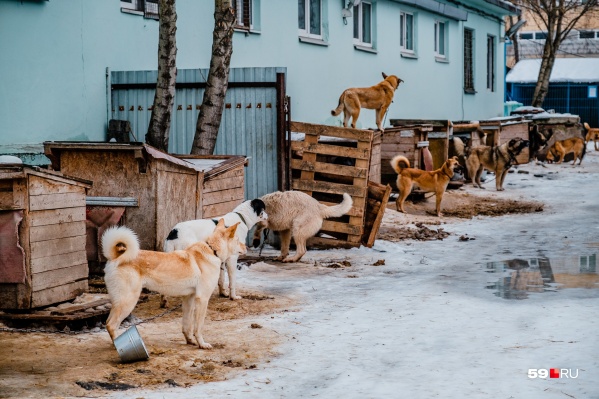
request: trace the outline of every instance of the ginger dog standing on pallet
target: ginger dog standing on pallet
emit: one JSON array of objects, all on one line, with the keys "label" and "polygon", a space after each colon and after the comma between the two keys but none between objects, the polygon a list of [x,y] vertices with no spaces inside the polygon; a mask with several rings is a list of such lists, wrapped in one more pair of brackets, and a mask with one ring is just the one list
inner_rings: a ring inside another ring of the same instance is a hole
[{"label": "ginger dog standing on pallet", "polygon": [[202,330],[209,300],[217,284],[222,263],[233,253],[245,253],[245,245],[239,242],[235,234],[239,222],[226,229],[224,219],[220,219],[213,233],[203,242],[198,242],[183,250],[168,253],[144,250],[140,250],[138,239],[134,232],[125,227],[114,227],[107,230],[102,237],[103,254],[108,260],[105,269],[105,282],[112,303],[112,307],[106,323],[106,328],[113,342],[119,325],[134,309],[143,288],[147,288],[165,295],[183,297],[182,308],[183,315],[182,328],[187,344],[196,345],[203,349],[209,349],[213,346],[203,341]]},{"label": "ginger dog standing on pallet", "polygon": [[436,197],[436,213],[438,217],[442,217],[441,208],[441,202],[445,191],[449,182],[453,176],[455,168],[460,168],[459,162],[457,157],[449,158],[439,169],[432,171],[427,171],[410,167],[409,159],[402,155],[397,155],[389,162],[398,175],[396,184],[399,191],[399,196],[396,201],[397,210],[405,214],[404,203],[411,192],[414,184],[424,191],[434,192]]},{"label": "ginger dog standing on pallet", "polygon": [[382,125],[384,116],[393,99],[394,93],[403,80],[394,75],[388,75],[382,73],[384,80],[376,85],[366,88],[351,88],[344,90],[339,99],[339,103],[336,109],[331,111],[332,116],[338,116],[343,110],[344,114],[343,126],[346,127],[351,116],[352,122],[351,127],[355,129],[357,120],[359,116],[361,108],[375,109],[376,113],[376,124],[379,130],[383,131]]}]

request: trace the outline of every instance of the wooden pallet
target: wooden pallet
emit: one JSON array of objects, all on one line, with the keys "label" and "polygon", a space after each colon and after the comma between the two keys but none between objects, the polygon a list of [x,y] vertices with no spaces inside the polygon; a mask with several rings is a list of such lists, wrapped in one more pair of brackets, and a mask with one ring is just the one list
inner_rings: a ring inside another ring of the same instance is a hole
[{"label": "wooden pallet", "polygon": [[343,193],[347,193],[353,198],[353,206],[346,216],[325,220],[320,235],[309,240],[308,245],[314,247],[356,247],[373,243],[375,239],[370,237],[372,228],[379,229],[374,223],[381,220],[384,207],[376,209],[382,213],[372,218],[373,226],[365,226],[365,217],[368,211],[369,183],[373,142],[377,136],[371,131],[295,122],[290,122],[291,132],[304,133],[304,141],[296,140],[291,143],[292,158],[290,163],[292,172],[292,189],[307,193],[326,205],[335,205],[341,201]]}]

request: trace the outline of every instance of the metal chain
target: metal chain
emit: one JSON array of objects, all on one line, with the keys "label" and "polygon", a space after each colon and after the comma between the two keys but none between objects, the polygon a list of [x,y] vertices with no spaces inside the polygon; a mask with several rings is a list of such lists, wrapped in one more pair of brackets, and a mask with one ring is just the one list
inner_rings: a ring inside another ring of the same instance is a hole
[{"label": "metal chain", "polygon": [[[30,333],[42,333],[61,334],[72,335],[85,334],[95,332],[105,331],[107,329],[104,327],[100,328],[95,326],[93,329],[83,330],[74,330],[72,331],[67,327],[63,330],[52,331],[47,328],[22,328],[0,327],[0,332]],[[173,312],[181,307],[180,304],[159,314],[136,322],[130,323],[130,325],[134,325],[136,326],[165,316]],[[94,331],[97,327],[99,330]]]}]

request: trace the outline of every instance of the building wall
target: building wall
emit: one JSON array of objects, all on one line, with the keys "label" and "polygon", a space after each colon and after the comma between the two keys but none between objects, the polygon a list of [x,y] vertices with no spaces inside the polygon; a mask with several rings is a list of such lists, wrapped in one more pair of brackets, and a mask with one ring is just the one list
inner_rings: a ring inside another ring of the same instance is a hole
[{"label": "building wall", "polygon": [[[484,119],[503,114],[503,46],[499,45],[504,27],[497,20],[468,11],[468,21],[458,22],[395,2],[381,0],[374,2],[376,54],[354,49],[352,18],[345,25],[341,16],[341,1],[323,0],[327,47],[298,41],[296,4],[277,0],[253,0],[260,20],[255,27],[260,33],[235,32],[231,67],[287,66],[287,91],[292,99],[292,116],[295,120],[319,123],[335,123],[329,115],[346,87],[370,86],[381,81],[381,72],[399,75],[405,82],[399,87],[386,119],[390,118],[465,119]],[[0,37],[11,38],[3,41],[3,55],[0,59],[0,72],[4,77],[0,82],[0,152],[19,150],[36,151],[35,144],[47,140],[104,140],[107,122],[106,68],[113,70],[148,70],[157,68],[158,21],[121,12],[118,2],[96,0],[80,2],[28,2],[0,1]],[[177,4],[178,17],[177,26],[177,68],[208,68],[210,60],[213,20],[213,2],[181,0]],[[464,26],[475,30],[475,95],[463,95],[463,72],[462,33]],[[399,11],[415,11],[417,60],[401,57],[399,49]],[[449,32],[448,63],[436,63],[433,51],[433,26],[436,18],[447,20]],[[496,92],[486,90],[486,34],[497,36],[496,73]],[[374,127],[374,111],[365,110],[360,117],[360,127]],[[484,11],[501,17],[502,9]]]}]

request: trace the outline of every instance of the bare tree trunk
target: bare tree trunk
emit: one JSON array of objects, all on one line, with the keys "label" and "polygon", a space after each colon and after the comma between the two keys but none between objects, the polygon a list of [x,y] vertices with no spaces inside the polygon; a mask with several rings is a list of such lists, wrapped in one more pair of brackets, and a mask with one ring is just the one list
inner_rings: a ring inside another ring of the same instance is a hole
[{"label": "bare tree trunk", "polygon": [[[519,39],[518,34],[516,31],[513,35],[512,39],[514,54],[514,64],[518,63],[520,59]],[[517,20],[518,22],[521,21],[522,17],[521,15],[518,15]],[[510,22],[512,22],[512,26],[514,25],[512,21],[512,17],[510,15]]]},{"label": "bare tree trunk", "polygon": [[[549,90],[550,78],[555,61],[556,51],[552,44],[550,35],[546,40],[544,47],[539,74],[532,100],[532,106],[537,107],[542,107],[545,98]],[[551,28],[548,34],[552,33]]]},{"label": "bare tree trunk", "polygon": [[231,0],[215,0],[215,25],[213,35],[212,55],[206,88],[199,114],[191,154],[209,155],[213,154],[220,125],[228,82],[230,61],[233,49],[232,37],[234,24],[236,19]]},{"label": "bare tree trunk", "polygon": [[146,138],[147,143],[163,151],[168,152],[168,145],[172,110],[174,102],[175,92],[175,85],[177,72],[176,65],[176,56],[177,52],[176,41],[176,23],[177,17],[175,5],[175,0],[160,0],[159,7],[159,35],[158,58],[158,73],[156,89],[150,122]]}]

